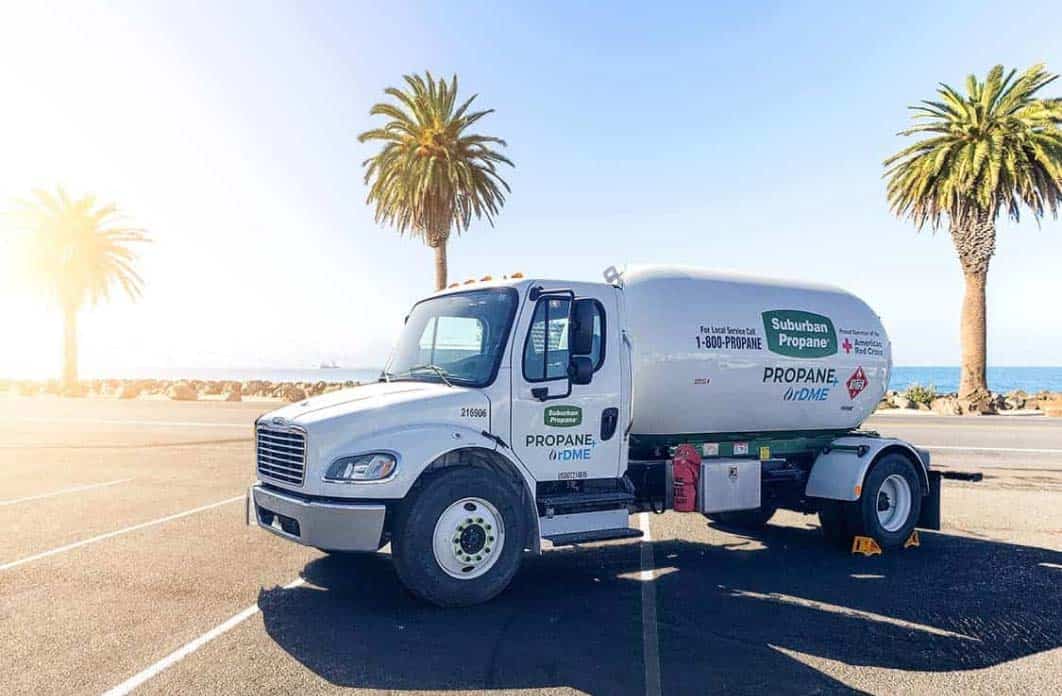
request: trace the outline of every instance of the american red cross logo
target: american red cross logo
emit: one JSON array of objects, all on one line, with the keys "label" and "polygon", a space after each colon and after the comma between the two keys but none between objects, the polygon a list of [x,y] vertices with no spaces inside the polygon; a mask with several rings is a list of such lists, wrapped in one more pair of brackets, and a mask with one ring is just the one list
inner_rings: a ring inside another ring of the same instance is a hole
[{"label": "american red cross logo", "polygon": [[846,337],[841,346],[848,355],[851,351],[853,344]]},{"label": "american red cross logo", "polygon": [[860,365],[845,383],[851,400],[853,400],[867,387],[868,381],[862,367]]}]

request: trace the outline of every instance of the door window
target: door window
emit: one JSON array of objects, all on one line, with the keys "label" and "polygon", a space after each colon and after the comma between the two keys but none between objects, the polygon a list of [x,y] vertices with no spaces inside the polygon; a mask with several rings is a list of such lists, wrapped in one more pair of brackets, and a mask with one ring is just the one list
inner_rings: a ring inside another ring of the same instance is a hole
[{"label": "door window", "polygon": [[[568,321],[570,300],[566,298],[546,298],[538,300],[524,346],[523,370],[525,379],[529,382],[549,381],[566,377],[569,361],[568,338]],[[604,327],[603,311],[599,303],[595,302],[596,313],[594,319],[593,350],[589,356],[593,362],[595,371],[600,368],[604,355],[603,331]]]}]

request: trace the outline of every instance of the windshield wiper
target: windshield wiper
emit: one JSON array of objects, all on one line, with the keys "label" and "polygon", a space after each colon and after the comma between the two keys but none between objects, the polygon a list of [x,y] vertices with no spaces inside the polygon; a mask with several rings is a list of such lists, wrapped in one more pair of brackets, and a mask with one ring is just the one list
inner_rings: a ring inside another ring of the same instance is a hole
[{"label": "windshield wiper", "polygon": [[449,379],[449,373],[442,368],[434,364],[423,364],[412,367],[399,374],[410,374],[417,370],[430,370],[436,373],[445,384],[450,387],[454,386],[452,382]]}]

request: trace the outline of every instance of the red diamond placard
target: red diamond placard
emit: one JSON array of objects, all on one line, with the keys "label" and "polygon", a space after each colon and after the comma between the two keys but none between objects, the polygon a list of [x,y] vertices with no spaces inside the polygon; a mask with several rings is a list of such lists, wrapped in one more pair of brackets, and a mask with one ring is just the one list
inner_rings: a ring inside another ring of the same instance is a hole
[{"label": "red diamond placard", "polygon": [[854,400],[866,387],[868,383],[863,367],[859,366],[846,382],[846,385],[850,398]]}]

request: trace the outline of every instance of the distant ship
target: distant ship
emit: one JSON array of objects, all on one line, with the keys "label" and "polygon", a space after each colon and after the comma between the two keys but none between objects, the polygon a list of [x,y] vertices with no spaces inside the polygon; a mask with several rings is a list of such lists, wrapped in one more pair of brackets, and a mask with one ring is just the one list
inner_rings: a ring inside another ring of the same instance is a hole
[{"label": "distant ship", "polygon": [[341,367],[337,362],[333,360],[334,361],[328,361],[320,363],[319,369],[337,369]]}]

